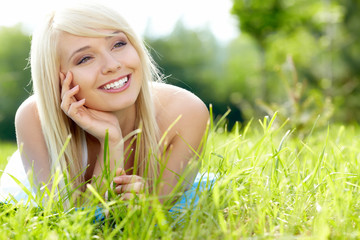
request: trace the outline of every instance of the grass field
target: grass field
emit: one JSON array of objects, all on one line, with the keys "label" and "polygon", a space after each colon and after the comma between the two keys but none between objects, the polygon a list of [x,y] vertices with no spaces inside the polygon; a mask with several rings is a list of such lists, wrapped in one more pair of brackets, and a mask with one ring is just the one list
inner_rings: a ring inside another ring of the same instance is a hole
[{"label": "grass field", "polygon": [[7,161],[7,158],[12,155],[15,151],[17,146],[16,147],[16,143],[8,142],[0,142],[0,169],[4,169],[6,165]]},{"label": "grass field", "polygon": [[[266,118],[260,122],[254,122],[242,128],[235,127],[231,132],[227,132],[220,126],[214,126],[210,132],[207,146],[202,161],[201,172],[210,172],[218,174],[218,179],[212,188],[201,193],[198,205],[175,215],[168,212],[168,206],[159,204],[156,198],[150,196],[146,199],[124,203],[120,201],[113,201],[109,203],[98,201],[98,206],[111,209],[109,215],[104,221],[94,221],[94,208],[62,210],[59,202],[46,203],[41,207],[26,207],[22,204],[2,204],[0,214],[0,238],[32,239],[177,239],[360,239],[360,129],[356,126],[345,126],[331,125],[327,128],[317,128],[300,139],[295,130],[290,129],[273,119]],[[2,161],[14,150],[12,145],[9,149],[0,155]]]}]

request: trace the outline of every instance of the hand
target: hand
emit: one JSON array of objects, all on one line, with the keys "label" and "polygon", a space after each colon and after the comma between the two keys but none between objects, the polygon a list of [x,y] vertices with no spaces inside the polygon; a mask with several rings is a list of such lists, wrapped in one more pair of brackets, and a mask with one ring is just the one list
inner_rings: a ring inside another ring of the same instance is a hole
[{"label": "hand", "polygon": [[80,90],[79,84],[71,88],[71,84],[73,79],[72,73],[68,72],[66,76],[62,73],[60,73],[61,87],[61,108],[67,116],[71,118],[75,123],[87,132],[95,137],[102,143],[104,142],[106,130],[110,131],[109,132],[109,141],[114,143],[118,142],[122,139],[122,135],[118,120],[114,114],[108,112],[104,112],[88,108],[85,105],[85,99],[77,100],[75,96]]},{"label": "hand", "polygon": [[147,186],[145,181],[142,177],[135,175],[126,175],[125,171],[121,168],[116,169],[116,175],[113,180],[113,181],[116,185],[114,189],[114,193],[121,194],[121,199],[124,200],[129,200],[133,198],[135,196],[139,196],[137,197],[142,198],[144,196],[144,192],[146,187]]}]

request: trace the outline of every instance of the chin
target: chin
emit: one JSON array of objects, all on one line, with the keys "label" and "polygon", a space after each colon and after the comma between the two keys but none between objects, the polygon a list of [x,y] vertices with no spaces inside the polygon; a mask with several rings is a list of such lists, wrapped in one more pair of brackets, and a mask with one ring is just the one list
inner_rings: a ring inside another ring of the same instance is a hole
[{"label": "chin", "polygon": [[99,111],[110,112],[115,112],[127,109],[133,107],[135,107],[135,105],[137,98],[133,99],[127,99],[124,101],[115,101],[109,104],[105,103],[103,103],[100,107],[97,103],[97,106],[88,106],[86,107],[91,108]]}]

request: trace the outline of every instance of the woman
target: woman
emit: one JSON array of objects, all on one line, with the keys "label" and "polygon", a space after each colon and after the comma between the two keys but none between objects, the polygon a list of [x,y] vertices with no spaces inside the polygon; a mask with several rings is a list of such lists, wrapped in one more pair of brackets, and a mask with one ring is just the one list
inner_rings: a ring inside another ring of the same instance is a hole
[{"label": "woman", "polygon": [[[51,187],[52,177],[58,169],[74,180],[73,189],[84,189],[84,183],[103,184],[104,171],[110,171],[111,180],[115,185],[114,192],[124,199],[128,199],[149,189],[157,192],[161,197],[169,194],[185,170],[190,160],[195,158],[207,125],[208,111],[202,101],[191,93],[180,88],[162,83],[157,70],[147,50],[130,27],[118,13],[107,7],[93,3],[81,3],[58,10],[50,14],[39,29],[33,33],[31,52],[31,67],[34,95],[27,99],[18,109],[15,121],[18,145],[21,150],[21,158],[26,172],[33,169],[35,186],[46,184]],[[192,182],[194,174],[188,174],[185,182]],[[104,167],[104,152],[107,157],[109,165]],[[69,135],[71,139],[62,154],[62,150],[67,141]],[[60,184],[60,189],[65,187],[64,179]],[[161,176],[161,182],[156,180]]]}]

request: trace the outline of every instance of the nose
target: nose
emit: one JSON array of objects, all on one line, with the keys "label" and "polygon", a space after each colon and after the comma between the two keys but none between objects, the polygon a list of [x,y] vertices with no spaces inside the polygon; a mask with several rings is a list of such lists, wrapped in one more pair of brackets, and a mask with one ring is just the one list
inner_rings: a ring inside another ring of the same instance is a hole
[{"label": "nose", "polygon": [[104,74],[113,73],[120,69],[121,68],[121,64],[119,60],[115,58],[115,56],[110,53],[105,53],[103,59],[103,64],[102,73]]}]

